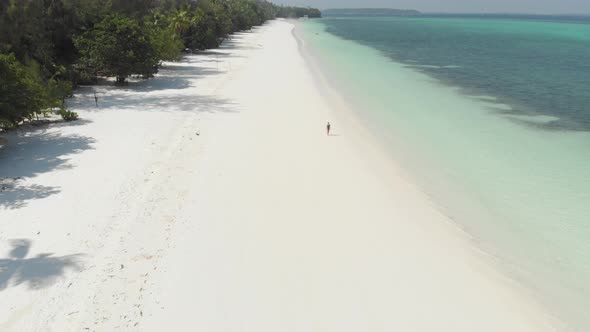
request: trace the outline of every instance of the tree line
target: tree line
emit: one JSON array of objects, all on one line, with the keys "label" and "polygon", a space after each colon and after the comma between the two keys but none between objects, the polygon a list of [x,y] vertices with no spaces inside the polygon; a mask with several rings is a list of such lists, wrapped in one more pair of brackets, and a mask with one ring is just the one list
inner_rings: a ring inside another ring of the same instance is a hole
[{"label": "tree line", "polygon": [[196,51],[218,47],[229,34],[238,31],[248,30],[271,19],[278,18],[322,17],[320,11],[314,8],[282,7],[263,0],[0,0],[0,130],[12,128],[43,113],[58,109],[64,119],[76,119],[76,114],[65,109],[64,100],[72,95],[73,88],[80,84],[93,84],[99,76],[115,77],[117,84],[124,84],[128,77],[136,75],[146,79],[152,77],[164,61],[177,60],[183,50]]}]

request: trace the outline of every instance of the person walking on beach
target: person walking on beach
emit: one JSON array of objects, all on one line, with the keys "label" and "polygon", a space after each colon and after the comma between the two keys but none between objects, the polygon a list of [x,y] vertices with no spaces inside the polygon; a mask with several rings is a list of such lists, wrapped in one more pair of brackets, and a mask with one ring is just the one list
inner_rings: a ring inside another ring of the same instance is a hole
[{"label": "person walking on beach", "polygon": [[326,128],[327,132],[327,136],[331,135],[330,134],[331,126],[330,122],[327,122]]},{"label": "person walking on beach", "polygon": [[94,92],[94,96],[96,107],[98,107],[98,98],[96,94],[96,92]]}]

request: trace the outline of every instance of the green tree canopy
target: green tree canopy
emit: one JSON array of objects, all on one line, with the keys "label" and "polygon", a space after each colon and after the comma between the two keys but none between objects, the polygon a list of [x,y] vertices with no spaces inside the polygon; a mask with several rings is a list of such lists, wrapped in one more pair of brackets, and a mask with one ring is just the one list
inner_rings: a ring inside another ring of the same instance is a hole
[{"label": "green tree canopy", "polygon": [[108,76],[115,76],[118,83],[123,83],[128,76],[136,74],[148,78],[157,72],[157,66],[160,60],[153,32],[147,25],[141,26],[136,19],[116,14],[106,17],[90,30],[75,39],[75,44],[81,55],[81,63],[86,69],[101,73]]},{"label": "green tree canopy", "polygon": [[43,81],[33,72],[18,62],[14,54],[6,55],[0,54],[0,128],[4,129],[17,126],[21,122],[26,119],[31,119],[37,112],[55,105],[54,100],[48,95],[48,90],[44,88]]},{"label": "green tree canopy", "polygon": [[63,99],[71,94],[72,87],[82,82],[90,83],[97,74],[116,77],[119,84],[131,75],[140,75],[146,79],[156,73],[161,61],[172,61],[177,59],[182,49],[200,50],[218,47],[229,34],[237,31],[248,30],[276,17],[318,17],[322,15],[316,8],[280,7],[264,0],[0,0],[0,125],[0,129],[16,125],[42,111],[63,104]]}]

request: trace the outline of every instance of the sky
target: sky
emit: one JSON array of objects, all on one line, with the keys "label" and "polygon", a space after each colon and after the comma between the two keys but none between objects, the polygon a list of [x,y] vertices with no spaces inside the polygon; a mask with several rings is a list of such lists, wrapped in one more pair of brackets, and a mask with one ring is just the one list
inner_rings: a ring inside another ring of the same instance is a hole
[{"label": "sky", "polygon": [[271,0],[271,2],[284,5],[305,6],[309,6],[322,9],[331,8],[369,8],[373,7],[403,9],[413,9],[425,12],[477,13],[526,13],[549,14],[590,14],[590,0]]}]

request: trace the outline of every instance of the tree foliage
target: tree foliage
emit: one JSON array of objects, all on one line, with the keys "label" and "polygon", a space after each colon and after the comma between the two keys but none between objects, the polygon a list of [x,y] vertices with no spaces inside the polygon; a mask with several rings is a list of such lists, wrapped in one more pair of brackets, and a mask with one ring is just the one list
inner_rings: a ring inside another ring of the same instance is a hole
[{"label": "tree foliage", "polygon": [[118,83],[123,83],[127,77],[135,74],[148,79],[157,71],[161,61],[172,61],[178,58],[183,49],[200,50],[218,47],[232,32],[247,30],[276,17],[292,18],[321,16],[320,10],[309,8],[281,7],[263,0],[0,0],[0,85],[0,129],[17,125],[21,122],[48,108],[63,106],[63,99],[71,95],[72,87],[80,83],[90,83],[97,75],[114,76]]},{"label": "tree foliage", "polygon": [[150,78],[157,70],[157,65],[159,61],[159,48],[155,39],[155,35],[150,29],[142,28],[137,19],[117,14],[106,17],[91,29],[76,38],[74,42],[81,55],[80,61],[87,70],[89,68],[106,76],[115,76],[118,83],[123,83],[128,76],[135,74]]},{"label": "tree foliage", "polygon": [[310,18],[321,18],[322,16],[320,9],[312,8],[292,7],[286,6],[282,6],[277,9],[276,13],[276,17],[285,18],[301,18],[306,16]]},{"label": "tree foliage", "polygon": [[54,106],[55,101],[51,99],[47,89],[44,89],[43,82],[36,74],[26,67],[18,62],[14,54],[4,55],[0,53],[0,127],[5,128],[16,127],[22,120],[32,118],[36,113],[49,107]]}]

